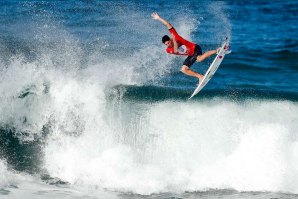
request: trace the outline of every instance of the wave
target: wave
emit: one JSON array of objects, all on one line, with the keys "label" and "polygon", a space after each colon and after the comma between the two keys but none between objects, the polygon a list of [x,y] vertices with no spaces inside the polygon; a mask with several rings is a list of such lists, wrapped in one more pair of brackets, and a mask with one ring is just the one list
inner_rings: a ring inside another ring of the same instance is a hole
[{"label": "wave", "polygon": [[[279,191],[297,193],[296,187],[291,185],[296,181],[298,172],[295,166],[298,160],[295,154],[297,147],[297,119],[298,103],[287,100],[249,98],[242,101],[236,101],[215,95],[186,103],[178,100],[165,100],[152,102],[129,100],[125,97],[108,99],[104,104],[98,103],[96,98],[92,99],[95,94],[89,91],[75,97],[80,98],[92,98],[87,101],[76,100],[56,101],[58,109],[54,110],[44,125],[49,123],[47,128],[48,132],[44,145],[39,145],[37,141],[24,141],[24,135],[19,137],[15,134],[6,135],[1,132],[1,139],[3,143],[12,143],[3,145],[7,160],[16,168],[30,173],[38,170],[28,168],[38,168],[42,174],[42,167],[50,177],[42,177],[46,182],[55,184],[68,183],[80,186],[97,186],[111,190],[144,194],[164,192],[191,192],[209,189],[234,189],[240,191]],[[31,117],[37,113],[42,114],[45,110],[40,109],[25,113],[29,123],[40,122],[38,118]],[[27,96],[21,99],[27,99],[30,104],[35,102]],[[42,150],[42,159],[38,156]],[[41,137],[42,131],[36,133]]]},{"label": "wave", "polygon": [[[45,180],[50,183],[66,182],[82,186],[96,186],[113,190],[145,194],[164,192],[179,192],[203,190],[207,188],[223,189],[232,188],[241,191],[256,191],[261,190],[298,192],[289,182],[295,181],[297,173],[294,166],[297,162],[296,152],[297,112],[297,93],[278,93],[255,90],[206,90],[193,100],[185,102],[192,90],[180,88],[172,88],[152,86],[128,86],[121,84],[117,86],[102,85],[93,83],[97,76],[92,76],[92,67],[77,76],[55,69],[51,70],[37,69],[31,64],[20,64],[14,61],[14,65],[7,69],[0,88],[2,102],[0,107],[1,115],[1,160],[5,159],[14,169],[31,173],[47,173],[50,177]],[[85,74],[89,74],[88,79],[82,78]],[[52,181],[52,177],[60,179]],[[287,162],[283,163],[284,158]]]}]

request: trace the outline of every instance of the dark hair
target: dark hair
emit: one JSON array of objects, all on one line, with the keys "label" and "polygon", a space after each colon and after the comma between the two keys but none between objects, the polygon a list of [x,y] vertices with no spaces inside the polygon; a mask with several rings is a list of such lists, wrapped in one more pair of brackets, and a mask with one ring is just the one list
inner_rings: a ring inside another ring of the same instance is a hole
[{"label": "dark hair", "polygon": [[164,35],[162,38],[162,43],[166,43],[165,42],[170,40],[170,37],[168,35]]}]

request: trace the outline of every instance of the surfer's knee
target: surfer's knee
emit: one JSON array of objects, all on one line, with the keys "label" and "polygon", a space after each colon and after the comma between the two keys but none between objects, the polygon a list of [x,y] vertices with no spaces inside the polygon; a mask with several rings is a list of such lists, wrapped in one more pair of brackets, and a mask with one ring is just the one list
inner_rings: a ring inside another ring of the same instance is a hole
[{"label": "surfer's knee", "polygon": [[183,65],[180,70],[180,71],[184,73],[189,70],[189,67],[185,65]]},{"label": "surfer's knee", "polygon": [[202,62],[204,59],[202,55],[197,57],[197,62]]}]

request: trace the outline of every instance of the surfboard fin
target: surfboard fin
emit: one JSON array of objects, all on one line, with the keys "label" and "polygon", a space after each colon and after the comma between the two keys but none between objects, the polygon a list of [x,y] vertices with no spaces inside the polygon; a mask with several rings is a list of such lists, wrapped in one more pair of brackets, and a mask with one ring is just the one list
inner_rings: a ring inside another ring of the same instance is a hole
[{"label": "surfboard fin", "polygon": [[230,45],[224,47],[225,53],[226,54],[230,54],[232,52],[230,48]]},{"label": "surfboard fin", "polygon": [[225,54],[229,54],[233,51],[229,49],[229,50],[226,51]]}]

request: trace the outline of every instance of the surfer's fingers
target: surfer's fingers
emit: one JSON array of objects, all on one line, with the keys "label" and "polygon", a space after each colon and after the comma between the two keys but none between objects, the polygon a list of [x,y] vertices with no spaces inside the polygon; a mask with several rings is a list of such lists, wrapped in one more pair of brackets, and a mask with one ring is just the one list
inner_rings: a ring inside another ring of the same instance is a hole
[{"label": "surfer's fingers", "polygon": [[153,19],[156,19],[160,16],[156,13],[158,12],[153,12],[151,15]]}]

